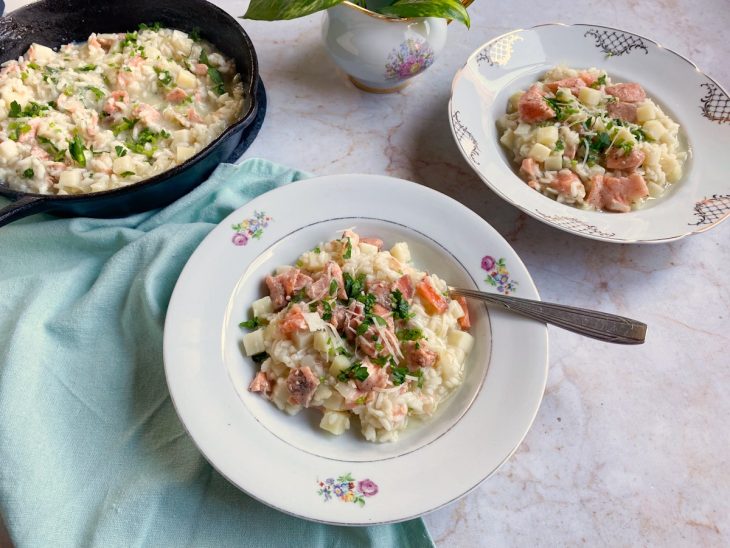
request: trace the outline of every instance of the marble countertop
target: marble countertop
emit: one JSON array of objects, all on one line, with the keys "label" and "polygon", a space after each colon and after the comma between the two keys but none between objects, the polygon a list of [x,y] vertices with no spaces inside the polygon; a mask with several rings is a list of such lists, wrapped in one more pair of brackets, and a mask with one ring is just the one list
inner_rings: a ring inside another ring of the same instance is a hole
[{"label": "marble countertop", "polygon": [[[575,3],[569,15],[547,0],[477,1],[471,8],[472,30],[451,24],[446,51],[422,78],[395,95],[375,96],[356,90],[327,58],[319,34],[320,16],[289,22],[245,24],[257,48],[270,102],[265,126],[247,156],[260,156],[320,174],[357,172],[383,173],[419,182],[443,192],[464,203],[493,225],[522,256],[544,299],[599,309],[642,319],[649,325],[647,343],[638,347],[611,346],[550,327],[550,372],[544,400],[534,425],[516,454],[493,476],[466,497],[424,518],[438,546],[563,545],[728,545],[730,541],[730,338],[730,249],[723,244],[730,236],[730,221],[706,233],[674,243],[650,246],[608,244],[574,237],[535,221],[493,194],[467,166],[451,137],[447,113],[451,79],[472,51],[486,41],[509,30],[552,21],[594,23],[625,29],[651,38],[689,58],[726,88],[730,87],[730,48],[726,39],[730,16],[727,0],[672,0]],[[244,11],[233,2],[222,4],[236,15]]]},{"label": "marble countertop", "polygon": [[[601,243],[569,235],[533,220],[489,191],[461,158],[448,126],[447,105],[452,77],[471,52],[488,39],[513,29],[554,21],[602,24],[642,34],[689,58],[722,85],[730,89],[729,5],[727,0],[679,0],[591,2],[571,4],[571,13],[546,0],[478,1],[470,8],[472,29],[450,25],[446,50],[424,76],[399,93],[383,96],[367,94],[353,87],[326,56],[320,37],[320,15],[289,22],[243,22],[256,47],[269,101],[266,122],[246,157],[259,156],[318,174],[359,172],[387,174],[415,181],[446,193],[476,211],[507,239],[526,263],[544,299],[637,317],[649,325],[647,343],[637,347],[612,346],[550,327],[550,373],[543,403],[532,429],[513,457],[493,476],[466,497],[424,518],[438,546],[567,545],[730,545],[730,330],[730,251],[724,244],[730,235],[730,222],[703,234],[674,243],[646,246]],[[246,3],[226,0],[216,2],[237,17],[245,11]],[[10,0],[9,10],[25,2]]]}]

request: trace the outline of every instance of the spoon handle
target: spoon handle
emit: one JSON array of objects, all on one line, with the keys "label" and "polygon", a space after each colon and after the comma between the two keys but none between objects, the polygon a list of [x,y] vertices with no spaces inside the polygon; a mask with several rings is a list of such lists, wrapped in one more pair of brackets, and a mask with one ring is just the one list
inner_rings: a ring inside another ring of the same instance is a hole
[{"label": "spoon handle", "polygon": [[596,311],[558,304],[513,297],[467,289],[455,288],[449,288],[451,294],[477,299],[500,306],[506,309],[530,318],[546,322],[576,333],[607,342],[622,344],[642,344],[645,340],[647,325],[641,322],[628,318]]}]

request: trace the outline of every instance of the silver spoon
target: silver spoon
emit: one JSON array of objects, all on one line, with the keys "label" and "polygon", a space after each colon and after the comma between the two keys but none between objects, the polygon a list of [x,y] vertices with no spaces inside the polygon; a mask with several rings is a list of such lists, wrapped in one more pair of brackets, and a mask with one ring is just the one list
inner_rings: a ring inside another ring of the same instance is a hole
[{"label": "silver spoon", "polygon": [[646,324],[629,318],[601,312],[564,305],[502,295],[474,290],[449,287],[450,295],[461,296],[482,300],[488,303],[498,305],[508,310],[530,318],[546,322],[576,333],[607,342],[622,344],[644,344],[647,327]]}]

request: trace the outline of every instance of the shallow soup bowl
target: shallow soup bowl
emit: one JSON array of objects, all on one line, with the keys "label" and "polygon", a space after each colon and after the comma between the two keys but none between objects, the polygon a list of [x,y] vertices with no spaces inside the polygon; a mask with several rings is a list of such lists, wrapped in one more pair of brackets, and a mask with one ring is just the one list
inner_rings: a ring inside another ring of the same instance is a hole
[{"label": "shallow soup bowl", "polygon": [[[540,221],[573,234],[607,242],[628,243],[660,243],[674,240],[715,227],[730,215],[730,183],[723,161],[730,147],[730,97],[720,85],[683,57],[642,36],[602,26],[549,24],[511,32],[485,43],[472,54],[454,78],[449,109],[452,133],[466,161],[490,188],[502,198]],[[507,149],[501,145],[497,121],[506,111],[509,99],[515,92],[527,89],[550,69],[559,65],[580,69],[594,67],[605,71],[614,81],[639,83],[668,116],[680,125],[679,136],[680,146],[688,152],[681,179],[672,185],[661,197],[648,200],[641,208],[625,213],[614,213],[581,209],[555,201],[530,188],[520,177]]]}]

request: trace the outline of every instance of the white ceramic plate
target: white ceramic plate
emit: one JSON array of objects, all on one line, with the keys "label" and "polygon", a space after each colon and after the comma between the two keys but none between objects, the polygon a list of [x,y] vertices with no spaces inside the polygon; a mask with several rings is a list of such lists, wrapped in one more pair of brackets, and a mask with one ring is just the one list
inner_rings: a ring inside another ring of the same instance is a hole
[{"label": "white ceramic plate", "polygon": [[[535,218],[566,231],[598,240],[617,242],[655,243],[673,240],[714,227],[730,215],[730,182],[724,160],[730,149],[730,98],[720,85],[704,74],[690,61],[646,38],[623,31],[595,25],[571,25],[551,24],[512,32],[491,40],[475,51],[454,78],[449,108],[452,131],[465,159],[491,189],[506,200]],[[514,92],[528,87],[549,69],[561,63],[576,68],[596,67],[607,71],[615,81],[639,82],[651,97],[681,126],[680,138],[690,151],[683,178],[661,198],[650,202],[641,210],[620,214],[581,210],[552,200],[531,189],[518,176],[506,150],[500,145],[496,120],[505,113],[508,99]]]},{"label": "white ceramic plate", "polygon": [[408,241],[416,266],[437,273],[453,285],[539,298],[536,288],[517,254],[493,228],[466,207],[435,191],[407,181],[373,175],[341,175],[298,182],[260,196],[224,219],[198,247],[181,273],[168,308],[164,334],[164,364],[169,390],[180,418],[202,453],[233,484],[270,506],[307,519],[338,524],[359,525],[406,520],[431,511],[462,496],[491,474],[512,454],[526,434],[538,410],[547,376],[547,326],[472,302],[471,309],[476,345],[467,361],[465,380],[429,423],[411,425],[396,443],[374,444],[362,439],[357,421],[345,436],[333,436],[317,427],[321,414],[311,409],[289,417],[269,401],[246,390],[258,367],[242,353],[241,343],[244,332],[237,324],[248,317],[251,302],[264,295],[263,277],[280,265],[293,263],[303,251],[341,235],[345,227],[382,238],[385,242]]}]

